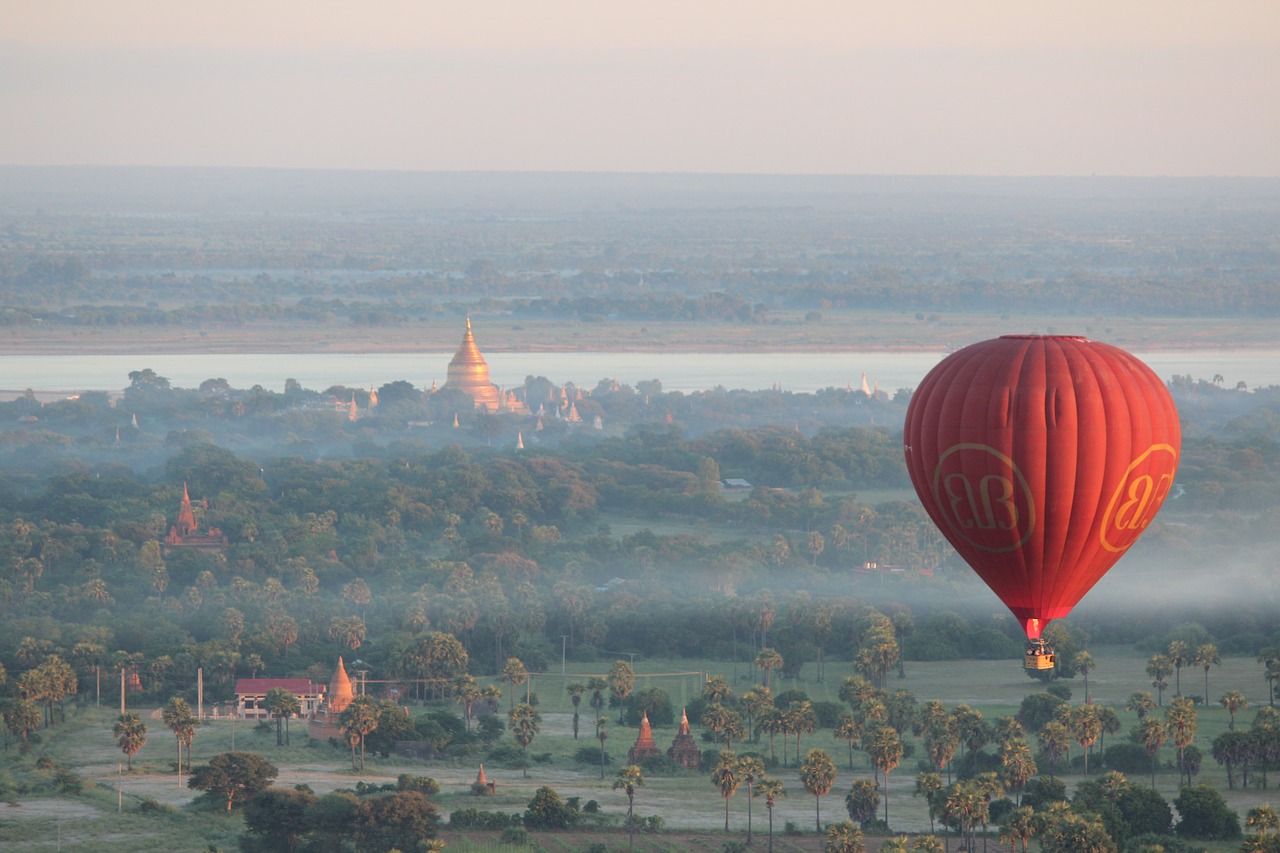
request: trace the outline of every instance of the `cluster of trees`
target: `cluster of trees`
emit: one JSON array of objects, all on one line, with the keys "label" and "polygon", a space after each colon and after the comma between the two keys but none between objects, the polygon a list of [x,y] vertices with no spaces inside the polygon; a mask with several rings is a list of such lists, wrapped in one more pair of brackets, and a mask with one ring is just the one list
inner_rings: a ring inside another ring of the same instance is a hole
[{"label": "cluster of trees", "polygon": [[436,839],[441,821],[436,807],[429,800],[440,788],[431,778],[402,776],[395,785],[358,787],[357,791],[338,791],[318,796],[305,785],[290,789],[269,786],[277,770],[259,756],[251,753],[227,753],[213,757],[208,765],[198,768],[192,779],[192,787],[208,791],[209,796],[222,796],[232,790],[245,798],[243,813],[246,833],[241,840],[241,849],[249,853],[304,850],[351,850],[357,853],[382,853],[389,850],[442,851],[443,843]]}]

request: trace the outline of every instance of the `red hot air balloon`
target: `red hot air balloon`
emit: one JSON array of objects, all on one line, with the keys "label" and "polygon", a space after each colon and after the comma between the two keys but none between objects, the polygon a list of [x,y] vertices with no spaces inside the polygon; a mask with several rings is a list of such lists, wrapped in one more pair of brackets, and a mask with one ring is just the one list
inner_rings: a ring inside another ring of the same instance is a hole
[{"label": "red hot air balloon", "polygon": [[1011,335],[971,345],[945,358],[920,382],[907,409],[903,447],[910,476],[925,509],[952,545],[1022,623],[1034,649],[1045,649],[1039,635],[1050,619],[1064,617],[1142,534],[1171,490],[1180,452],[1180,424],[1170,392],[1149,367],[1124,350],[1080,337]]}]

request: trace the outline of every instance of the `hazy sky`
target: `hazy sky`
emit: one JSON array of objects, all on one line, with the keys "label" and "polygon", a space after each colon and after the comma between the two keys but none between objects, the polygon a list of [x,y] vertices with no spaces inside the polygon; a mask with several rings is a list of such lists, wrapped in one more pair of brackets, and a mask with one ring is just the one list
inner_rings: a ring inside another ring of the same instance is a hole
[{"label": "hazy sky", "polygon": [[1280,0],[794,0],[714,2],[699,0],[205,0],[0,0],[0,163],[193,165],[438,170],[535,170],[925,174],[1280,175]]}]

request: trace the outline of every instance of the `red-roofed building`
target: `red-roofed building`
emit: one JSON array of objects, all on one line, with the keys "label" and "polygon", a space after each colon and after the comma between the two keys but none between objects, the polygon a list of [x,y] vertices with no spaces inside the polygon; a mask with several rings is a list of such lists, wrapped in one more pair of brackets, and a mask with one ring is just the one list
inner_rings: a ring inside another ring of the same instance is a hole
[{"label": "red-roofed building", "polygon": [[275,688],[283,688],[297,697],[301,706],[300,718],[308,718],[313,715],[324,699],[325,687],[321,684],[316,684],[308,678],[242,678],[237,680],[234,691],[236,698],[236,717],[243,719],[267,719],[271,716],[263,705],[267,692]]}]

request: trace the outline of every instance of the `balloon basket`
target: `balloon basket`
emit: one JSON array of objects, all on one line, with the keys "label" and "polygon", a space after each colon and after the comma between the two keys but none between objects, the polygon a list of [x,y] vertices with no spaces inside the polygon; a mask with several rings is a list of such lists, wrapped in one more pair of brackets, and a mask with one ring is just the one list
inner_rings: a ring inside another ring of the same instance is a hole
[{"label": "balloon basket", "polygon": [[1024,668],[1029,671],[1043,671],[1055,669],[1056,657],[1054,650],[1042,639],[1037,638],[1029,643],[1024,660]]}]

